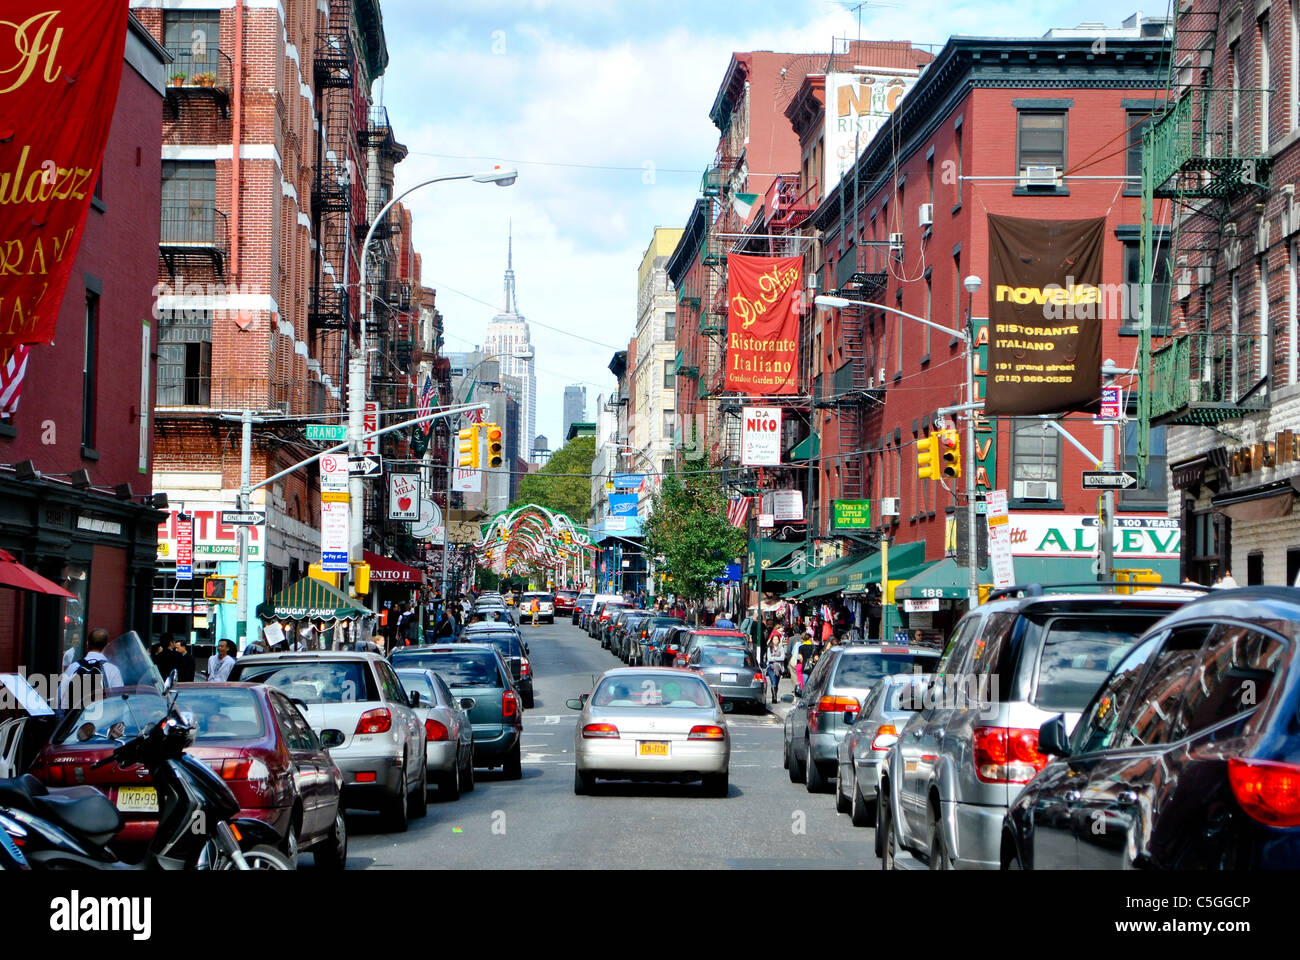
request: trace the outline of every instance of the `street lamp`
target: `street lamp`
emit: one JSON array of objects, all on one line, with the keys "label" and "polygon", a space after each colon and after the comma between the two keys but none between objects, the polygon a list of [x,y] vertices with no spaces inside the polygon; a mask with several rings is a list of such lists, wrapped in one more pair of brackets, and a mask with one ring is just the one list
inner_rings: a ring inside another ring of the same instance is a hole
[{"label": "street lamp", "polygon": [[[517,179],[516,169],[497,166],[490,171],[436,177],[414,185],[391,199],[382,207],[369,226],[361,250],[360,273],[360,352],[349,361],[348,380],[348,447],[350,460],[360,458],[364,423],[363,407],[367,391],[369,358],[367,321],[369,296],[368,283],[369,249],[377,228],[384,220],[391,208],[414,191],[438,182],[466,179],[481,183],[495,183],[499,186],[511,186]],[[358,561],[363,557],[364,480],[360,475],[349,477],[350,522],[349,527],[349,557]]]}]

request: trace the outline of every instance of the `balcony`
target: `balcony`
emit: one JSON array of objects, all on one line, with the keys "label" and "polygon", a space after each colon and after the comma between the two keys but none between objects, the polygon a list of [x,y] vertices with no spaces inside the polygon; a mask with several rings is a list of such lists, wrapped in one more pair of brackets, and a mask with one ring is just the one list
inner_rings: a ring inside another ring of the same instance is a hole
[{"label": "balcony", "polygon": [[708,168],[702,176],[701,191],[704,197],[717,197],[721,195],[724,178],[724,171],[721,165],[715,164]]},{"label": "balcony", "polygon": [[1177,103],[1156,119],[1143,138],[1143,166],[1150,171],[1156,197],[1232,198],[1251,188],[1267,188],[1272,161],[1262,144],[1261,123],[1268,122],[1263,107],[1274,92],[1262,89],[1225,89],[1194,87],[1185,91]]},{"label": "balcony", "polygon": [[1196,333],[1176,337],[1152,354],[1152,424],[1211,426],[1265,410],[1267,406],[1258,374],[1258,344],[1256,336],[1225,333]]},{"label": "balcony", "polygon": [[817,186],[816,180],[807,190],[799,191],[799,178],[797,174],[786,174],[775,177],[764,198],[764,208],[768,213],[769,218],[768,227],[776,231],[797,229],[817,207],[815,197]]},{"label": "balcony", "polygon": [[224,119],[230,116],[230,95],[232,84],[232,62],[230,56],[215,46],[201,46],[197,52],[192,46],[170,46],[166,49],[172,58],[166,95],[166,104],[172,118],[178,116],[181,102],[188,99],[211,99],[215,104]]},{"label": "balcony", "polygon": [[210,264],[217,276],[223,276],[225,259],[228,253],[228,230],[226,214],[201,202],[181,203],[165,202],[162,207],[159,249],[169,274],[175,278],[179,267],[196,261]]},{"label": "balcony", "polygon": [[267,377],[217,378],[206,376],[160,377],[158,381],[155,408],[158,412],[191,408],[210,410],[272,409],[284,412],[299,412],[311,408],[313,397],[309,384],[295,381],[286,383],[272,383]]},{"label": "balcony", "polygon": [[347,18],[332,32],[318,37],[313,59],[313,77],[318,88],[334,88],[345,89],[351,87],[354,58]]}]

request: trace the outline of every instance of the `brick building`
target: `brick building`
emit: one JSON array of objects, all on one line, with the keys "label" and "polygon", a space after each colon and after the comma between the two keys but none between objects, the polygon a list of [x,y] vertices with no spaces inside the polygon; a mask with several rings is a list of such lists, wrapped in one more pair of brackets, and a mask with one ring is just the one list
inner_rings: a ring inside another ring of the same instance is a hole
[{"label": "brick building", "polygon": [[55,343],[32,346],[17,412],[0,421],[0,460],[10,467],[0,471],[0,547],[28,567],[74,593],[75,601],[0,587],[0,671],[14,671],[20,662],[31,672],[58,672],[64,651],[78,645],[88,629],[104,626],[113,636],[131,628],[148,637],[157,526],[162,514],[150,505],[153,440],[149,421],[156,377],[150,356],[157,347],[157,324],[151,319],[159,208],[160,127],[167,54],[133,17],[127,31],[122,76],[99,180],[55,328]]}]

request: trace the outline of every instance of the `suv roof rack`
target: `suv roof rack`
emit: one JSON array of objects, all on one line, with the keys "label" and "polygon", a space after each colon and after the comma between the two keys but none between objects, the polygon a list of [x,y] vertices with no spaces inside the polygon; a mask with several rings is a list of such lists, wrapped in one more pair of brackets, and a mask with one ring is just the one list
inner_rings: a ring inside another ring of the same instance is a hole
[{"label": "suv roof rack", "polygon": [[1092,587],[1129,588],[1134,594],[1154,590],[1177,589],[1205,594],[1213,588],[1199,584],[1141,584],[1131,581],[1083,581],[1079,582],[1042,584],[1038,582],[1014,585],[992,591],[987,598],[988,602],[1013,596],[1028,597],[1042,596],[1048,591],[1055,591],[1070,588]]}]

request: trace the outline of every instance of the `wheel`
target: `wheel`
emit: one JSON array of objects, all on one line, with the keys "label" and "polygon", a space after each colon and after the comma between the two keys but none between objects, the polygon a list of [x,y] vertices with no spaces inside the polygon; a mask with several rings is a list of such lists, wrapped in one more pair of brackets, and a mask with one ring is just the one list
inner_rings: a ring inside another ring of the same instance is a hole
[{"label": "wheel", "polygon": [[427,763],[422,761],[420,780],[414,795],[414,799],[410,801],[410,816],[417,819],[422,818],[427,814],[428,806],[428,782]]},{"label": "wheel", "polygon": [[729,791],[729,771],[719,774],[711,774],[703,777],[702,784],[705,795],[714,798],[726,798]]},{"label": "wheel", "polygon": [[876,831],[876,843],[877,853],[880,857],[882,870],[897,870],[895,837],[892,828],[892,812],[886,792],[882,792],[877,802]]},{"label": "wheel", "polygon": [[517,780],[522,778],[521,753],[521,747],[517,744],[511,754],[503,765],[503,773],[507,779]]},{"label": "wheel", "polygon": [[944,840],[942,826],[938,818],[932,818],[929,852],[929,869],[934,870],[951,870],[952,868]]},{"label": "wheel", "polygon": [[525,709],[534,709],[534,694],[531,688],[523,694],[523,705]]},{"label": "wheel", "polygon": [[475,785],[473,755],[472,746],[467,755],[461,778],[461,786],[462,792],[470,792],[474,790]]},{"label": "wheel", "polygon": [[439,801],[448,802],[458,799],[462,791],[462,765],[456,764],[451,771],[442,775],[438,779],[437,789]]},{"label": "wheel", "polygon": [[331,871],[342,870],[346,862],[348,840],[344,813],[342,807],[338,807],[331,832],[312,849],[315,863],[318,869]]},{"label": "wheel", "polygon": [[849,812],[851,807],[851,800],[844,796],[843,789],[844,778],[842,774],[837,777],[835,792],[836,812],[839,814],[844,814]]},{"label": "wheel", "polygon": [[403,782],[397,796],[389,798],[382,811],[382,815],[390,832],[406,832],[409,824],[409,811],[408,806],[409,794]]},{"label": "wheel", "polygon": [[804,772],[794,751],[793,742],[789,742],[786,747],[786,765],[789,772],[789,777],[791,782],[797,784],[803,782],[804,778]]},{"label": "wheel", "polygon": [[808,793],[814,793],[825,792],[827,781],[812,756],[810,742],[807,747],[807,757],[804,764],[805,784]]},{"label": "wheel", "polygon": [[589,795],[593,791],[595,784],[595,778],[589,774],[584,773],[578,769],[575,764],[574,795]]},{"label": "wheel", "polygon": [[860,786],[855,777],[850,806],[850,815],[852,824],[856,827],[867,827],[873,824],[875,817],[875,801],[868,801],[863,797]]},{"label": "wheel", "polygon": [[[295,868],[282,852],[268,845],[260,845],[241,852],[249,870],[294,870]],[[232,870],[237,868],[233,860],[223,859],[221,870]]]},{"label": "wheel", "polygon": [[280,849],[289,861],[293,869],[297,869],[299,848],[298,827],[296,816],[291,822],[285,838]]}]

